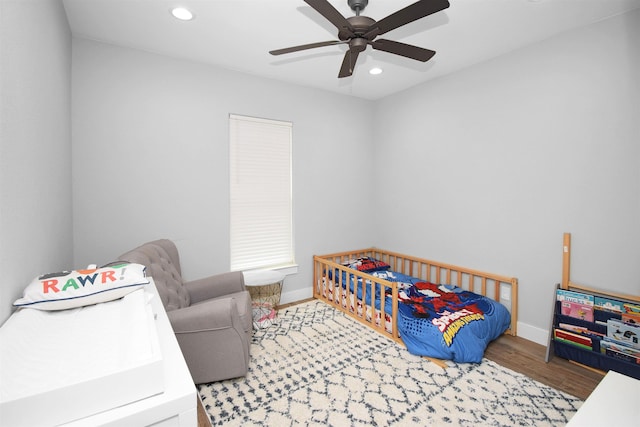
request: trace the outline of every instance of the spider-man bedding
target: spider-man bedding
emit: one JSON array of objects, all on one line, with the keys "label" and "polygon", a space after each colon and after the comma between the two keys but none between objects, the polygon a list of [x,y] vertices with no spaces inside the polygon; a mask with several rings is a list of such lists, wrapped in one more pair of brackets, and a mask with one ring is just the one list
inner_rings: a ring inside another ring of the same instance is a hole
[{"label": "spider-man bedding", "polygon": [[[392,282],[397,282],[399,291],[398,329],[404,343],[412,354],[462,362],[481,362],[486,346],[509,328],[511,319],[510,313],[505,306],[487,297],[450,285],[438,285],[380,267],[377,271],[369,272],[374,276]],[[357,290],[354,290],[354,276],[350,275],[348,281],[343,271],[342,283],[344,288],[346,283],[350,283],[350,292],[356,292],[359,300],[362,300],[362,281],[358,281]],[[388,317],[392,315],[392,301],[390,295],[386,295],[385,310]],[[380,309],[380,286],[375,286],[375,307]],[[367,281],[365,303],[370,305],[371,297],[371,285]]]}]

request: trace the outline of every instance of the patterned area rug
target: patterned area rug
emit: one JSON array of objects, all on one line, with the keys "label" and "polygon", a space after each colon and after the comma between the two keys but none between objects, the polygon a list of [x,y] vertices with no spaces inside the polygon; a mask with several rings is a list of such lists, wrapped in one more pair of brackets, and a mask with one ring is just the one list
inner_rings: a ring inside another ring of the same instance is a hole
[{"label": "patterned area rug", "polygon": [[485,359],[479,364],[453,364],[444,370],[423,358],[409,354],[406,349],[322,302],[313,301],[281,310],[275,323],[268,328],[255,331],[251,348],[251,364],[246,378],[199,385],[198,389],[213,425],[238,426],[404,426],[409,425],[432,426],[564,426],[583,402],[579,399],[549,387]]}]

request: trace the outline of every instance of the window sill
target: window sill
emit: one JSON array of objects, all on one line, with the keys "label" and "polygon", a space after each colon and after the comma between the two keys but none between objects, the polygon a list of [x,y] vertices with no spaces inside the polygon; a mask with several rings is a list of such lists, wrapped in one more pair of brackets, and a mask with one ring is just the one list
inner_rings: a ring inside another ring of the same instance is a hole
[{"label": "window sill", "polygon": [[269,269],[275,271],[276,271],[285,275],[286,276],[296,274],[298,273],[298,265],[296,264],[291,264],[293,265],[288,265]]}]

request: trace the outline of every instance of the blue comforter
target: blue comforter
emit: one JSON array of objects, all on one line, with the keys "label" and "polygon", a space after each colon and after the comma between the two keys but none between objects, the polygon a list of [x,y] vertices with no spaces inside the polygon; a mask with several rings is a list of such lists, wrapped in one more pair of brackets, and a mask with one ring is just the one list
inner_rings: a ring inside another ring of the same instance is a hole
[{"label": "blue comforter", "polygon": [[[399,292],[398,329],[402,339],[410,353],[414,354],[459,362],[481,363],[487,344],[502,334],[509,328],[511,319],[510,313],[505,306],[487,297],[450,285],[440,285],[431,283],[393,271],[377,271],[370,273],[379,278],[398,283]],[[381,286],[376,285],[374,290],[368,280],[364,287],[366,305],[371,305],[371,295],[375,296],[375,307],[379,309],[381,305]],[[358,299],[362,299],[363,287],[360,279],[355,287],[355,275],[343,273],[342,278],[343,289],[349,282],[351,292],[357,294]],[[392,311],[391,291],[387,290],[385,297],[385,311],[389,316]]]}]

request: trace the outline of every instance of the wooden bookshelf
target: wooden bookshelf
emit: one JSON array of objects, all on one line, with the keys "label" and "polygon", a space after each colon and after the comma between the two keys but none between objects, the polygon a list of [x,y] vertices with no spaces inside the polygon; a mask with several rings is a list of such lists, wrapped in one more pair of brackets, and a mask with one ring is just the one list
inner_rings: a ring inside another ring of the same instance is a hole
[{"label": "wooden bookshelf", "polygon": [[[602,339],[599,334],[607,335],[607,329],[606,322],[610,319],[620,319],[621,313],[603,310],[594,310],[594,320],[588,321],[561,314],[560,304],[557,300],[558,289],[574,291],[587,296],[601,297],[629,304],[640,305],[640,296],[631,295],[598,289],[571,282],[570,274],[571,234],[565,233],[563,239],[563,263],[562,282],[557,285],[553,297],[553,312],[550,325],[545,361],[549,362],[553,355],[565,358],[588,369],[603,373],[611,370],[640,379],[640,364],[625,360],[615,352],[617,357],[600,352]],[[591,350],[583,348],[554,339],[554,332],[561,322],[568,323],[573,326],[586,328],[594,333],[587,335],[591,343]]]}]

